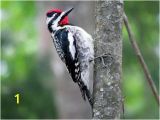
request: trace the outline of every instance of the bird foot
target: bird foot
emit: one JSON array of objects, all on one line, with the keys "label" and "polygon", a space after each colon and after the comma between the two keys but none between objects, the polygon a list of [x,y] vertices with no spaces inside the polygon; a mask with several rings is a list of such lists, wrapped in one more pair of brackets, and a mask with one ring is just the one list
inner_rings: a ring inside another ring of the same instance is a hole
[{"label": "bird foot", "polygon": [[90,60],[90,62],[94,62],[95,60],[100,59],[102,61],[103,67],[107,67],[107,66],[104,61],[104,57],[107,57],[107,54],[102,54],[102,55],[94,57],[94,59]]}]

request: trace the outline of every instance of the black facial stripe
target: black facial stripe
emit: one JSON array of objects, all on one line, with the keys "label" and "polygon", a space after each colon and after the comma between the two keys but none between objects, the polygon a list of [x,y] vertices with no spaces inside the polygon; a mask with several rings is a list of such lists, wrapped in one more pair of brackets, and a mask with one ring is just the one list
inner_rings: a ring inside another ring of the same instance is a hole
[{"label": "black facial stripe", "polygon": [[53,13],[54,14],[56,13],[52,12],[51,13],[47,13],[47,17],[52,17]]},{"label": "black facial stripe", "polygon": [[52,25],[53,21],[57,19],[60,14],[61,13],[57,13],[54,17],[48,24],[48,25]]},{"label": "black facial stripe", "polygon": [[60,16],[60,13],[57,13],[52,20],[54,21],[55,20]]},{"label": "black facial stripe", "polygon": [[47,24],[50,26],[52,25],[53,21],[57,19],[58,15],[57,14],[53,17],[55,18],[51,18],[53,19]]},{"label": "black facial stripe", "polygon": [[59,17],[60,13],[56,13],[56,14],[52,20],[48,23],[48,28],[50,32],[52,32],[52,28],[51,28],[53,21],[57,19]]}]

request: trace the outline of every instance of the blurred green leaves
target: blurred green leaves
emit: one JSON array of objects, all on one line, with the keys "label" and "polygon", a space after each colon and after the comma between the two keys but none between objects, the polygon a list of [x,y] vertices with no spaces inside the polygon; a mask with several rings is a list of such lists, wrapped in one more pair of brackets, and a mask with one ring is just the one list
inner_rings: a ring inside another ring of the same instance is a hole
[{"label": "blurred green leaves", "polygon": [[[31,30],[32,32],[32,29],[31,28],[34,23],[32,17],[34,17],[36,14],[34,2],[26,2],[28,1],[21,2],[17,1],[13,2],[9,1],[3,1],[1,7],[2,7],[2,27],[10,25],[9,26],[11,30],[11,28],[15,31],[21,31],[22,26],[27,29],[27,28]],[[3,21],[4,18],[5,21]],[[34,35],[33,33],[32,35]],[[16,21],[18,22],[15,22]],[[8,23],[10,24],[7,24]]]},{"label": "blurred green leaves", "polygon": [[[1,22],[2,26],[2,30],[1,34],[2,34],[1,40],[2,46],[2,61],[5,60],[6,66],[7,67],[8,67],[7,71],[11,78],[9,79],[18,80],[24,80],[24,78],[26,78],[29,66],[26,64],[27,60],[26,61],[25,57],[29,57],[36,53],[37,47],[36,45],[37,41],[37,35],[35,25],[35,14],[36,10],[35,7],[34,2],[14,2],[4,1],[6,2],[2,2],[2,9],[1,7],[2,17]],[[2,76],[2,78],[4,77],[6,76]],[[7,80],[9,80],[8,77]]]},{"label": "blurred green leaves", "polygon": [[[46,87],[45,81],[48,85],[48,83],[53,84],[51,81],[53,78],[50,68],[49,64],[49,58],[47,55],[44,60],[43,58],[39,59],[37,55],[38,51],[38,44],[37,46],[38,40],[37,23],[36,16],[37,14],[35,2],[27,1],[23,2],[17,1],[11,2],[13,1],[3,1],[1,7],[1,24],[2,28],[1,35],[1,45],[2,43],[1,50],[2,50],[1,63],[2,70],[1,75],[2,80],[1,81],[2,85],[1,92],[2,101],[1,99],[2,117],[3,119],[16,118],[14,119],[20,118],[18,119],[30,118],[34,119],[47,118],[57,118],[57,111],[52,90],[54,90],[50,87]],[[16,103],[15,94],[20,93],[20,103],[18,106]]]},{"label": "blurred green leaves", "polygon": [[[134,52],[128,39],[128,35],[124,27],[123,30],[123,91],[124,95],[125,113],[126,118],[148,118],[153,119],[158,118],[158,112],[159,114],[158,106],[148,84],[145,79],[146,79]],[[158,18],[159,14],[159,5],[158,1],[143,1],[139,2],[131,1],[125,1],[124,3],[124,7],[126,14],[127,15],[129,19],[129,23],[131,24],[131,28],[137,41],[143,56],[148,66],[155,83],[157,87],[158,90],[159,86],[159,82],[158,73],[159,69],[158,67],[159,57],[156,53],[155,49],[159,47],[158,44],[159,40],[159,30],[158,28],[159,22]]]}]

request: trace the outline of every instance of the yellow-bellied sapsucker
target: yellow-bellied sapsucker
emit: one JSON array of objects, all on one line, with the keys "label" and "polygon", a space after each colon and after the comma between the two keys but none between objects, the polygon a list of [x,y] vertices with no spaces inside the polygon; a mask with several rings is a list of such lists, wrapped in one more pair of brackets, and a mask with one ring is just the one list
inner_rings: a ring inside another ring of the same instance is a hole
[{"label": "yellow-bellied sapsucker", "polygon": [[47,19],[46,21],[50,32],[57,52],[62,61],[66,64],[68,70],[74,82],[77,83],[81,91],[82,95],[83,98],[87,97],[92,107],[92,98],[91,93],[89,87],[89,83],[90,77],[89,79],[90,73],[90,67],[92,62],[94,58],[94,53],[93,40],[91,36],[86,31],[81,28],[77,26],[70,25],[69,23],[68,16],[67,16],[73,9],[73,8],[66,11],[63,11],[59,9],[53,9],[47,12],[46,17],[47,15]]}]

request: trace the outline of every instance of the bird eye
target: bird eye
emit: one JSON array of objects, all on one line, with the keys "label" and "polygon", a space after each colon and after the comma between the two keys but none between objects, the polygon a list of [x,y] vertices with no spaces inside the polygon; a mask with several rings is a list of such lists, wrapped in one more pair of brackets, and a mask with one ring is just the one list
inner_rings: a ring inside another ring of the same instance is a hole
[{"label": "bird eye", "polygon": [[53,17],[51,16],[55,13],[51,12],[53,13],[47,13],[47,17]]}]

